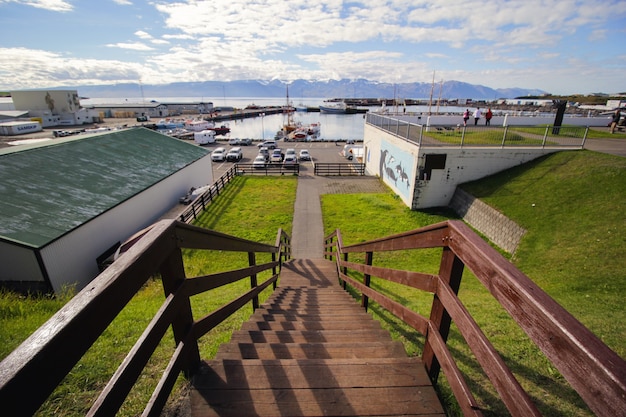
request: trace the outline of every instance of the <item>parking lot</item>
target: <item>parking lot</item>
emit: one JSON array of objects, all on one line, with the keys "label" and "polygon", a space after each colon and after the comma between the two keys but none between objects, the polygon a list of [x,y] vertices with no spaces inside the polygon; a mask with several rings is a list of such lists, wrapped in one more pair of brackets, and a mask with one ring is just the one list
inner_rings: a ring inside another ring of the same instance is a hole
[{"label": "parking lot", "polygon": [[[313,172],[313,163],[317,162],[332,163],[348,163],[348,160],[340,154],[345,144],[344,142],[288,142],[276,141],[277,145],[284,153],[286,149],[293,148],[298,155],[301,149],[307,149],[311,156],[311,161],[299,161],[300,165],[300,173]],[[243,158],[238,162],[242,164],[251,164],[258,153],[259,149],[257,145],[260,142],[255,142],[248,146],[241,146],[243,153]],[[213,172],[214,178],[218,178],[234,164],[233,162],[213,162]],[[226,149],[226,152],[233,147],[223,140],[203,147],[212,151],[217,148],[222,147]]]}]

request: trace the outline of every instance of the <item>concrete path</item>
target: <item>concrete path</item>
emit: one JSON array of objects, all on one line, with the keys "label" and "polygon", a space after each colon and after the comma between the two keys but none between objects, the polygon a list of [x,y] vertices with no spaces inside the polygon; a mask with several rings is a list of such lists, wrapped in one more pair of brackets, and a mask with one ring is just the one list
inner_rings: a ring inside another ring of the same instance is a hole
[{"label": "concrete path", "polygon": [[325,234],[323,225],[320,198],[321,194],[346,193],[385,193],[390,191],[377,177],[320,177],[304,173],[299,176],[296,197],[292,230],[292,258],[297,259],[310,259],[323,258],[323,243]]}]

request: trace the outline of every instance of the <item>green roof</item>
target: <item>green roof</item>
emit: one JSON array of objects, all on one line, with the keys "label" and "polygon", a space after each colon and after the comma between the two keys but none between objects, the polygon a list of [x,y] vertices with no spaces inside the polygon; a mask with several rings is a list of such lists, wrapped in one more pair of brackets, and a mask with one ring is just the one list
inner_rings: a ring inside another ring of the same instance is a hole
[{"label": "green roof", "polygon": [[75,137],[50,141],[43,144],[0,149],[0,238],[18,242],[35,247],[41,247],[113,207],[121,203],[208,154],[207,149],[143,128],[137,128],[95,135]]}]

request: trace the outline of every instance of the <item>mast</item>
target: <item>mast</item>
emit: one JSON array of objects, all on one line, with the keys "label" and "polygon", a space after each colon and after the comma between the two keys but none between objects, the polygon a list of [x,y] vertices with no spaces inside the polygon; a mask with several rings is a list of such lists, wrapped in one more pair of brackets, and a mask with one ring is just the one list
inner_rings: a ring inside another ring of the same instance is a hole
[{"label": "mast", "polygon": [[431,111],[434,88],[435,76],[435,71],[433,71],[433,78],[431,86],[430,96],[429,103],[429,107],[428,114],[431,115]]},{"label": "mast", "polygon": [[436,113],[439,114],[439,110],[440,106],[442,92],[443,80],[443,78],[440,82],[439,96],[438,99],[437,104],[437,108]]}]

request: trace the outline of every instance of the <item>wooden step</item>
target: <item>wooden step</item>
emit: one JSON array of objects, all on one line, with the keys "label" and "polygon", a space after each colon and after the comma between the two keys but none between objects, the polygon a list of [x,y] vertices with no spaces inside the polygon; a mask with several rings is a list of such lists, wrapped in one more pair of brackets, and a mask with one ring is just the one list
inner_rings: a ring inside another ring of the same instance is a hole
[{"label": "wooden step", "polygon": [[272,330],[276,331],[285,330],[307,330],[311,331],[326,330],[347,330],[345,331],[357,330],[366,328],[373,329],[381,329],[379,322],[371,321],[364,322],[354,321],[336,321],[314,322],[290,321],[248,321],[243,324],[241,328],[243,330]]},{"label": "wooden step", "polygon": [[355,343],[372,341],[391,340],[388,331],[381,329],[359,329],[348,332],[341,330],[309,331],[246,331],[240,330],[234,332],[230,340],[231,342],[242,343],[310,343],[335,342],[341,341]]},{"label": "wooden step", "polygon": [[259,360],[255,359],[243,360],[209,360],[199,374],[194,376],[193,383],[196,388],[231,389],[281,389],[292,388],[299,389],[308,388],[369,387],[396,387],[429,385],[430,383],[420,358],[380,358],[375,361],[360,359],[303,359]]},{"label": "wooden step", "polygon": [[364,358],[378,358],[401,357],[406,355],[403,345],[398,342],[365,342],[357,344],[353,343],[342,343],[338,342],[328,343],[233,343],[222,344],[218,349],[215,359],[299,359]]}]

